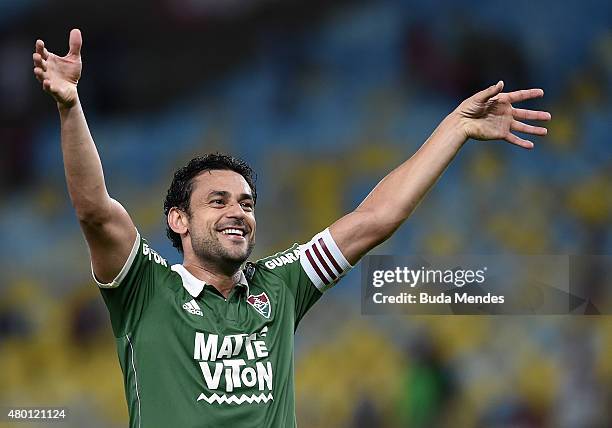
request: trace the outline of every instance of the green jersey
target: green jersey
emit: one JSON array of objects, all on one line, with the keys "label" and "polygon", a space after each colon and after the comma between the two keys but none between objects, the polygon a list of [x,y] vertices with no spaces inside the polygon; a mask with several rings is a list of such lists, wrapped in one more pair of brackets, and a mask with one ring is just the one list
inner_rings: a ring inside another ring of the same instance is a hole
[{"label": "green jersey", "polygon": [[326,229],[304,245],[296,246],[254,263],[247,263],[241,273],[241,277],[226,299],[212,286],[196,278],[181,265],[171,266],[138,235],[128,259],[116,279],[107,285],[97,282],[109,311],[123,375],[131,427],[295,427],[295,412],[293,350],[294,332],[300,320],[319,298],[324,290],[335,284],[350,267]]}]

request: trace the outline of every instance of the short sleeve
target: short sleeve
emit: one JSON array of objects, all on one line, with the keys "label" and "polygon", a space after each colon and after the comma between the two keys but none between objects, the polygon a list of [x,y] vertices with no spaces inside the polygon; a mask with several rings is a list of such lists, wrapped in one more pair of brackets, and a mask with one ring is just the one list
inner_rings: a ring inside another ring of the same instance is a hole
[{"label": "short sleeve", "polygon": [[308,243],[301,245],[296,244],[286,250],[264,259],[258,262],[282,279],[293,295],[295,302],[295,324],[296,328],[298,323],[324,292],[336,284],[352,267],[344,257],[330,234],[329,229],[325,229],[324,231],[314,236]]},{"label": "short sleeve", "polygon": [[167,261],[151,248],[146,240],[137,232],[136,238],[131,251],[123,267],[115,279],[109,283],[102,283],[98,281],[92,269],[92,275],[99,288],[110,315],[112,327],[115,337],[120,337],[132,331],[136,325],[155,293],[155,284],[161,275],[167,275],[169,270]]}]

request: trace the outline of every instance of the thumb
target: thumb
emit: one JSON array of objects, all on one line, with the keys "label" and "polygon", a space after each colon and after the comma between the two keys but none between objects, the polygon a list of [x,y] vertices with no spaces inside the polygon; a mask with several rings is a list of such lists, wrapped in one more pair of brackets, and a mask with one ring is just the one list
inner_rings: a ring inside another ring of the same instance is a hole
[{"label": "thumb", "polygon": [[79,29],[72,29],[70,33],[69,40],[69,51],[68,55],[80,56],[80,52],[82,44],[82,38],[81,33]]},{"label": "thumb", "polygon": [[484,102],[498,94],[502,91],[504,86],[504,82],[500,80],[497,84],[491,86],[479,92],[475,96],[476,100],[480,102]]}]

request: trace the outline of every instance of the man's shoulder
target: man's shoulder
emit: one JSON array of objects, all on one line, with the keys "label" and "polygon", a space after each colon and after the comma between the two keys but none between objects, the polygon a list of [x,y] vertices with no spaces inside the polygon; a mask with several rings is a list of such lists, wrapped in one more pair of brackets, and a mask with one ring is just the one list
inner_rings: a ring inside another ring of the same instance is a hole
[{"label": "man's shoulder", "polygon": [[170,267],[167,260],[161,256],[159,252],[153,249],[151,245],[145,237],[141,237],[141,241],[139,250],[139,254],[142,258],[151,262],[156,265],[157,265],[170,271]]},{"label": "man's shoulder", "polygon": [[255,262],[246,264],[252,266],[253,271],[257,270],[270,271],[278,270],[279,268],[288,267],[294,265],[299,265],[300,253],[300,245],[296,243],[284,250],[260,259]]},{"label": "man's shoulder", "polygon": [[173,268],[174,266],[155,249],[146,238],[141,237],[138,249],[134,259],[133,265],[130,273],[134,278],[139,276],[142,280],[149,281],[157,285],[161,283],[165,285],[172,284],[181,284],[181,276]]}]

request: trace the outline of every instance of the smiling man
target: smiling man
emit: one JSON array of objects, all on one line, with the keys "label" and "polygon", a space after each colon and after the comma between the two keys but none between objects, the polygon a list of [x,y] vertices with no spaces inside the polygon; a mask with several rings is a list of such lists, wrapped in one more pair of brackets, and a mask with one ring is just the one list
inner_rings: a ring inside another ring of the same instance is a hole
[{"label": "smiling man", "polygon": [[243,161],[226,155],[215,154],[195,158],[176,172],[164,203],[168,237],[184,257],[183,263],[170,266],[140,235],[126,210],[106,192],[102,166],[78,98],[77,84],[81,74],[81,31],[71,30],[68,55],[61,57],[49,52],[38,39],[33,56],[35,76],[57,102],[61,123],[61,145],[69,194],[90,251],[93,275],[108,308],[124,378],[131,427],[286,427],[296,425],[293,371],[293,334],[300,320],[326,290],[335,284],[364,254],[388,238],[406,219],[468,139],[499,139],[529,149],[533,144],[514,135],[511,130],[545,136],[546,128],[524,124],[521,120],[550,120],[550,113],[515,108],[510,104],[544,95],[540,89],[502,93],[502,81],[465,100],[447,116],[416,154],[387,175],[358,207],[306,242],[254,263],[246,262],[255,244],[256,225],[255,216],[256,190],[252,170]]}]

